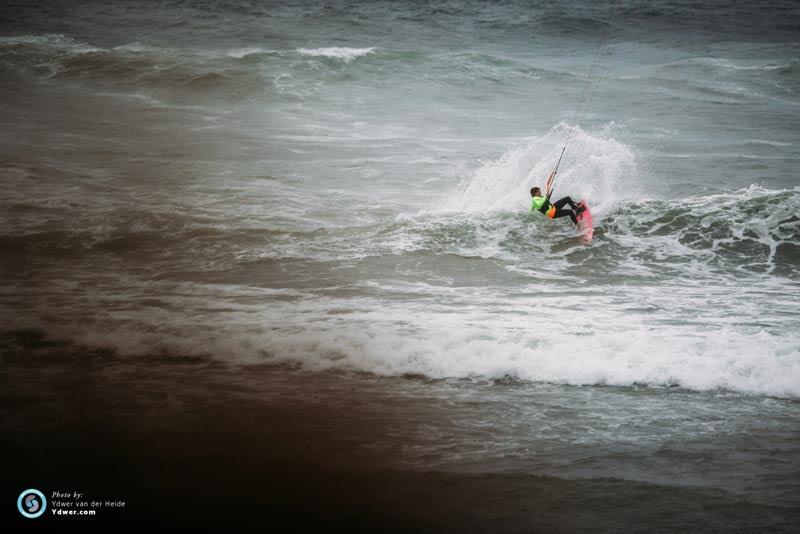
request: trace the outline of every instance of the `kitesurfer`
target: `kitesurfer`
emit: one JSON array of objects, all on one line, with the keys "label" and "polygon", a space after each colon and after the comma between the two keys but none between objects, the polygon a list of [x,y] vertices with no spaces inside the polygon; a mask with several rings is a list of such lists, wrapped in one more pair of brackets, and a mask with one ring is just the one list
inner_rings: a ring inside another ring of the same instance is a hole
[{"label": "kitesurfer", "polygon": [[[544,214],[548,217],[554,219],[565,216],[569,216],[573,223],[577,226],[578,222],[576,215],[580,214],[584,209],[581,203],[575,203],[568,195],[553,203],[550,202],[551,191],[547,195],[543,195],[539,187],[533,187],[530,191],[532,198],[532,202],[530,212],[531,213],[535,210]],[[568,205],[573,209],[567,209],[563,206]]]}]

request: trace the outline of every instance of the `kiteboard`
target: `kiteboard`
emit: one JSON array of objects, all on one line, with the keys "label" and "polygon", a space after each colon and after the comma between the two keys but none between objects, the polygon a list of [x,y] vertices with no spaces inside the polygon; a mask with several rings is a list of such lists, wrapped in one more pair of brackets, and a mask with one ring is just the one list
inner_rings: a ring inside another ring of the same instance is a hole
[{"label": "kiteboard", "polygon": [[591,244],[593,237],[593,224],[592,215],[587,202],[585,200],[581,200],[578,204],[584,208],[584,209],[577,214],[576,217],[578,221],[577,228],[579,235],[579,240],[582,244],[587,245]]}]

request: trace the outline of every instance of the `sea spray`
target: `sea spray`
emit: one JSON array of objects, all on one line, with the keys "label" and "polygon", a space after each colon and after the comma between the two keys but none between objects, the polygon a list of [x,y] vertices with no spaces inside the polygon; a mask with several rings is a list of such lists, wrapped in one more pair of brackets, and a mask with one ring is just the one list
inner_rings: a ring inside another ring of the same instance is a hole
[{"label": "sea spray", "polygon": [[536,185],[543,187],[547,177],[552,170],[564,144],[567,143],[567,151],[557,178],[554,199],[570,194],[575,200],[586,198],[593,207],[593,212],[601,216],[610,210],[614,204],[633,195],[637,184],[637,160],[634,150],[613,138],[613,123],[594,136],[578,127],[571,127],[561,122],[544,135],[524,140],[496,159],[485,162],[459,185],[458,190],[440,206],[442,210],[476,212],[522,210],[530,206],[530,188]]}]

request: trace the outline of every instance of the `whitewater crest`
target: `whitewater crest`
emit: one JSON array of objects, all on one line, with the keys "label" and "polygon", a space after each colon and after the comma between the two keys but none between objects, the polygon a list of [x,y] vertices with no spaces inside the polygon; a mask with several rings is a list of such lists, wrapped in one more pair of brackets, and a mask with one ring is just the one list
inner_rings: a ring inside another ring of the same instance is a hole
[{"label": "whitewater crest", "polygon": [[374,47],[361,48],[341,47],[323,47],[321,48],[300,48],[296,51],[303,55],[315,57],[321,57],[340,60],[346,63],[350,62],[357,58],[371,54],[375,51]]},{"label": "whitewater crest", "polygon": [[102,51],[103,49],[76,40],[61,34],[44,34],[40,35],[4,36],[0,37],[0,47],[5,48],[19,47],[23,46],[38,47],[62,53],[71,54],[81,54]]},{"label": "whitewater crest", "polygon": [[[190,332],[167,324],[96,324],[89,330],[76,323],[47,328],[47,337],[73,340],[73,348],[80,353],[87,348],[110,350],[125,358],[149,354],[180,356],[210,356],[231,363],[288,365],[314,371],[336,371],[368,373],[380,376],[419,376],[434,379],[502,380],[510,378],[522,381],[577,385],[676,387],[699,391],[726,390],[750,394],[794,398],[800,396],[800,345],[791,335],[775,335],[764,330],[744,331],[734,325],[722,325],[705,336],[691,335],[679,326],[654,329],[644,321],[615,315],[612,328],[586,335],[595,328],[590,320],[580,327],[584,335],[569,334],[566,324],[558,329],[565,334],[551,340],[520,334],[532,323],[529,315],[488,320],[468,310],[459,314],[460,324],[473,325],[460,329],[447,328],[454,319],[418,309],[417,318],[403,330],[392,327],[381,312],[355,313],[363,320],[348,323],[326,319],[326,311],[301,298],[302,293],[274,289],[272,296],[289,298],[307,314],[315,317],[316,327],[294,332],[289,328],[269,327],[280,322],[279,316],[291,316],[290,310],[277,305],[274,311],[262,317],[262,325],[199,327]],[[534,309],[534,302],[527,302],[523,309]]]}]

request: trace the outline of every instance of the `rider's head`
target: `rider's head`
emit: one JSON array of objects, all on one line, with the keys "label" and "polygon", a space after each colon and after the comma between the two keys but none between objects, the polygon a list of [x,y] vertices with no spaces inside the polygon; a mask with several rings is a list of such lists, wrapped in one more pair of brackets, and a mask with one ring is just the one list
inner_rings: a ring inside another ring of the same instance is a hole
[{"label": "rider's head", "polygon": [[530,193],[532,197],[537,196],[541,196],[541,191],[539,187],[533,187],[530,191]]}]

